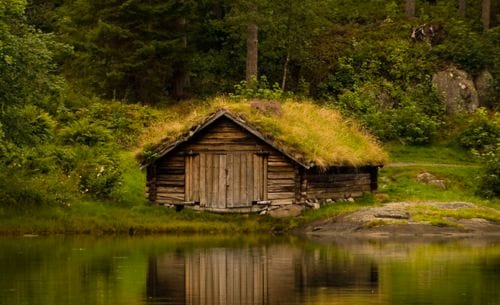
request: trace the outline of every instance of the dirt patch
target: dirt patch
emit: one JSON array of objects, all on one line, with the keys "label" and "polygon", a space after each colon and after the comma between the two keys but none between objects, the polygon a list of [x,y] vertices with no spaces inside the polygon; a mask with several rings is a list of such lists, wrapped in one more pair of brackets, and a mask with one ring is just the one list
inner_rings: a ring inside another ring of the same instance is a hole
[{"label": "dirt patch", "polygon": [[[377,237],[392,236],[446,236],[453,237],[476,236],[500,236],[500,223],[481,218],[461,217],[448,217],[447,214],[453,215],[472,214],[477,210],[483,212],[500,213],[498,210],[480,207],[468,202],[397,202],[374,207],[366,208],[347,214],[328,219],[319,220],[311,223],[302,228],[301,233],[311,237],[342,236],[349,235]],[[443,218],[435,217],[431,222],[421,215],[428,211],[443,211]]]}]

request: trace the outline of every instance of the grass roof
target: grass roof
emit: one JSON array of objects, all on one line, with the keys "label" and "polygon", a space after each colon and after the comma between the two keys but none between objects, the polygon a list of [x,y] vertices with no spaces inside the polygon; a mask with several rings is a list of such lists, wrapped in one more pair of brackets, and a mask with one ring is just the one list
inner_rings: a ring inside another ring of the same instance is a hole
[{"label": "grass roof", "polygon": [[[154,159],[166,145],[173,143],[186,137],[192,129],[204,123],[209,116],[219,110],[224,109],[234,116],[243,119],[246,125],[256,130],[281,150],[287,153],[304,164],[311,164],[323,168],[331,166],[349,166],[382,165],[387,161],[387,155],[375,139],[356,122],[351,119],[344,118],[339,112],[333,109],[322,107],[309,101],[288,100],[281,102],[255,101],[235,101],[225,97],[221,97],[202,102],[185,101],[162,109],[159,121],[151,125],[143,134],[140,142],[143,150],[138,156],[145,163],[150,159]],[[270,103],[270,109],[266,108],[266,103]]]}]

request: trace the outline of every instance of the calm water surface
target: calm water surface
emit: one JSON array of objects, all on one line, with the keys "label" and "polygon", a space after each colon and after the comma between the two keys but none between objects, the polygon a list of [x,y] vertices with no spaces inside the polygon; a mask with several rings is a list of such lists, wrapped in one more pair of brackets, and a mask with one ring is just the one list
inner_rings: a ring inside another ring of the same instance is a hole
[{"label": "calm water surface", "polygon": [[157,236],[153,237],[64,237],[0,238],[0,304],[11,305],[29,304],[52,305],[149,304],[188,304],[192,305],[227,304],[403,304],[429,304],[500,305],[500,243],[480,240],[445,242],[400,242],[382,241],[364,242],[340,241],[321,244],[290,237],[281,238],[225,236]]}]

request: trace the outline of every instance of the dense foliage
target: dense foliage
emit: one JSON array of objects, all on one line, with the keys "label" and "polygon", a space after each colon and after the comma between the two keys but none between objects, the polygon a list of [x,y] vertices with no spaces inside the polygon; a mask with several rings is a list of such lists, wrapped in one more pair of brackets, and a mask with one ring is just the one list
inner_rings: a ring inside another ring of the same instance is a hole
[{"label": "dense foliage", "polygon": [[[218,94],[230,94],[234,99],[251,98],[283,99],[292,96],[307,97],[354,117],[381,140],[420,145],[455,136],[464,149],[473,149],[496,156],[498,151],[489,148],[498,144],[498,121],[491,113],[500,106],[500,2],[492,2],[490,29],[482,29],[480,2],[468,0],[465,16],[458,14],[455,0],[417,1],[417,14],[413,17],[404,16],[404,1],[355,1],[333,0],[310,1],[222,0],[183,1],[47,0],[0,0],[0,197],[0,208],[54,205],[64,206],[81,196],[116,199],[116,192],[124,178],[123,154],[136,148],[138,137],[144,127],[160,119],[157,112],[140,104],[160,105],[184,98],[201,98]],[[431,82],[433,72],[452,64],[476,77],[485,70],[492,74],[492,91],[483,103],[487,109],[458,121],[461,126],[451,128],[442,103]],[[250,22],[258,25],[259,77],[254,81],[244,83],[247,27]],[[412,29],[423,24],[435,24],[444,29],[436,36],[412,40]],[[496,182],[484,179],[483,189],[492,190]],[[494,191],[487,196],[499,195]]]}]

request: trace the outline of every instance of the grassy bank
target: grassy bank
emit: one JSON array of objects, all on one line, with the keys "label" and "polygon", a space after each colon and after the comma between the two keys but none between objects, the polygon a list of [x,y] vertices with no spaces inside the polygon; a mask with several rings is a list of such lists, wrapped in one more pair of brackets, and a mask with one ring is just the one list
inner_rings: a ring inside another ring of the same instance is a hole
[{"label": "grassy bank", "polygon": [[278,220],[256,215],[224,215],[186,210],[178,212],[172,209],[142,205],[130,207],[117,206],[109,203],[93,202],[81,202],[67,208],[56,208],[30,211],[30,213],[4,213],[0,218],[0,234],[14,235],[25,234],[138,234],[165,233],[226,233],[230,234],[237,233],[280,232],[293,226],[293,220]]}]

